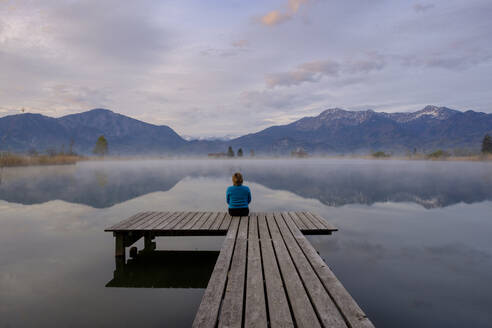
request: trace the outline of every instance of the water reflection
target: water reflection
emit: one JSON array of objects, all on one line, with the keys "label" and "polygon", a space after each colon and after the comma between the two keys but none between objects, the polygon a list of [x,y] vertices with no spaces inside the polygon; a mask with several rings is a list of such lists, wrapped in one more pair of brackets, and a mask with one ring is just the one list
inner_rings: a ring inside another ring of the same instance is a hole
[{"label": "water reflection", "polygon": [[158,191],[168,191],[184,178],[211,177],[222,179],[227,185],[231,173],[236,170],[241,170],[249,181],[258,183],[270,189],[289,191],[305,198],[314,198],[328,206],[340,206],[348,204],[365,204],[369,205],[379,202],[414,202],[426,208],[435,208],[444,207],[462,202],[473,203],[492,199],[492,165],[488,163],[396,161],[331,160],[214,160],[164,160],[158,161],[102,162],[90,162],[68,167],[8,168],[3,172],[3,181],[0,187],[0,200],[25,204],[35,204],[57,199],[73,203],[85,204],[97,208],[106,208],[146,194]]},{"label": "water reflection", "polygon": [[164,251],[157,250],[153,251],[142,251],[134,258],[130,259],[125,263],[116,257],[116,268],[113,279],[106,284],[106,287],[165,288],[206,288],[207,284],[212,272],[219,253],[218,251]]},{"label": "water reflection", "polygon": [[[492,252],[492,219],[492,202],[478,200],[490,198],[492,164],[482,163],[387,162],[307,160],[293,161],[150,161],[119,163],[84,163],[72,167],[4,169],[2,196],[16,201],[0,201],[0,327],[44,327],[59,326],[84,327],[141,326],[190,327],[204,293],[204,288],[189,288],[190,284],[166,271],[169,260],[128,262],[127,275],[118,270],[114,276],[114,236],[102,230],[140,210],[224,210],[224,188],[230,181],[229,174],[236,170],[243,170],[253,191],[253,211],[297,210],[317,212],[340,229],[332,236],[309,236],[310,241],[377,327],[490,327]],[[156,237],[157,250],[220,250],[224,237]],[[403,192],[423,198],[441,195],[441,207],[429,210],[414,202],[377,202],[369,206],[361,203],[394,198]],[[57,200],[26,206],[20,202],[53,198],[81,199],[91,206]],[[162,286],[167,288],[104,288],[109,280],[123,284]],[[346,206],[327,206],[321,202],[342,203],[351,195],[364,195]],[[177,274],[200,269],[183,266],[179,261],[172,264]],[[106,174],[103,186],[99,185],[96,172]],[[172,275],[163,283],[157,274]],[[141,275],[148,272],[154,277],[147,281]],[[461,202],[452,206],[443,206],[451,200]],[[164,192],[148,192],[154,188],[158,190],[169,188]],[[196,273],[200,280],[205,279],[205,274]],[[11,196],[8,191],[22,193]],[[105,195],[99,188],[113,194]]]},{"label": "water reflection", "polygon": [[492,304],[492,285],[489,281],[492,270],[492,244],[490,239],[492,202],[470,205],[460,204],[439,209],[427,210],[415,204],[380,203],[373,206],[350,205],[340,208],[329,208],[319,212],[326,217],[332,217],[331,222],[341,229],[329,238],[307,236],[310,241],[374,322],[377,327],[490,327],[490,308]]}]

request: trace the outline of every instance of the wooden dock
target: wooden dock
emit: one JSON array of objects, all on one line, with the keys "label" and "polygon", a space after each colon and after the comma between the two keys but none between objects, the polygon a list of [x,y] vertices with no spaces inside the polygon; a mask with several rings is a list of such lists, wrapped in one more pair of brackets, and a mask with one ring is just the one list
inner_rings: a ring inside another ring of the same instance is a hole
[{"label": "wooden dock", "polygon": [[222,212],[142,212],[105,230],[113,232],[116,239],[115,256],[125,257],[125,247],[131,246],[135,241],[143,237],[146,250],[156,247],[152,240],[157,236],[226,235],[192,327],[374,327],[370,321],[303,234],[330,234],[337,229],[316,214],[307,212],[252,213],[247,217],[232,217]]}]

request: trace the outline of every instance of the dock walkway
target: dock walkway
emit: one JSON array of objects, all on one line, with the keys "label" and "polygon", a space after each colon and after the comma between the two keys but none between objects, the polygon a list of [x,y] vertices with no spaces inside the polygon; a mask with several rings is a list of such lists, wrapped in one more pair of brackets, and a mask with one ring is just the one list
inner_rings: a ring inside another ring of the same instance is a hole
[{"label": "dock walkway", "polygon": [[330,234],[337,229],[316,214],[305,212],[250,213],[249,217],[233,217],[221,212],[143,212],[104,230],[113,232],[116,239],[116,256],[124,256],[125,249],[141,237],[145,237],[145,248],[152,248],[152,239],[158,236],[227,235],[221,249],[194,321],[193,327],[355,327],[374,327],[370,321],[303,234]]}]

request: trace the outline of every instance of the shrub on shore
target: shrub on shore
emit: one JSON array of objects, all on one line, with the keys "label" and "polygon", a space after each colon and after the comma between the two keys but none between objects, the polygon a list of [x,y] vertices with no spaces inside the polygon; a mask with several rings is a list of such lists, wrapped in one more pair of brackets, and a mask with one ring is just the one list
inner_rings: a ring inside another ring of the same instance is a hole
[{"label": "shrub on shore", "polygon": [[18,166],[41,165],[57,165],[74,164],[78,161],[82,159],[82,157],[75,155],[36,155],[30,156],[20,155],[8,153],[2,153],[0,156],[0,166],[5,167]]},{"label": "shrub on shore", "polygon": [[372,157],[377,158],[388,158],[392,155],[386,153],[383,151],[379,151],[372,153]]},{"label": "shrub on shore", "polygon": [[442,159],[450,157],[451,154],[449,152],[442,150],[437,150],[427,155],[428,158],[431,159]]}]

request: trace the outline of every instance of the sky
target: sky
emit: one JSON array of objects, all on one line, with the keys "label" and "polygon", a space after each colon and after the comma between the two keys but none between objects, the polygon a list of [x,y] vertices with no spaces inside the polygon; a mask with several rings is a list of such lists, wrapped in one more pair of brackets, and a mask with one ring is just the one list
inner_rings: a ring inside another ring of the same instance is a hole
[{"label": "sky", "polygon": [[268,126],[288,123],[305,116],[315,116],[325,109],[337,107],[352,110],[370,109],[387,112],[416,111],[429,104],[492,113],[492,0],[403,1],[395,0],[358,0],[192,1],[50,0],[28,1],[0,0],[0,116],[29,112],[58,117],[95,108],[105,108],[149,123],[168,125],[182,135],[190,137],[212,137],[235,136],[258,131]]}]

